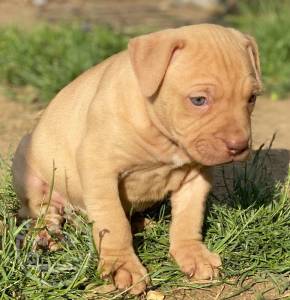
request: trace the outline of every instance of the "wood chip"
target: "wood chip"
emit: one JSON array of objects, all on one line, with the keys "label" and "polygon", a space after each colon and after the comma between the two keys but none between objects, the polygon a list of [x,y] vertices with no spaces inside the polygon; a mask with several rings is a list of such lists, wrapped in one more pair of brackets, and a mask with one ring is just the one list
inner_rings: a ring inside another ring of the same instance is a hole
[{"label": "wood chip", "polygon": [[163,300],[165,297],[165,295],[160,292],[156,291],[149,291],[146,296],[146,300]]}]

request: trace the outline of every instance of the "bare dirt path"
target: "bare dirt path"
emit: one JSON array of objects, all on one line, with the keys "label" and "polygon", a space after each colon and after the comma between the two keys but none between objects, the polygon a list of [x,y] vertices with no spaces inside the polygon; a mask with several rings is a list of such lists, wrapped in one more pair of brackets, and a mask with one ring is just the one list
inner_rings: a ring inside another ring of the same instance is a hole
[{"label": "bare dirt path", "polygon": [[37,117],[39,113],[39,109],[30,105],[27,105],[13,101],[7,98],[0,94],[0,157],[2,156],[6,157],[15,150],[17,144],[22,136],[26,133],[30,131],[35,123]]},{"label": "bare dirt path", "polygon": [[276,138],[273,144],[273,148],[286,149],[290,149],[290,100],[272,101],[266,98],[262,98],[258,100],[256,108],[253,115],[253,136],[254,144],[256,147],[262,144],[271,140],[273,134],[276,133]]}]

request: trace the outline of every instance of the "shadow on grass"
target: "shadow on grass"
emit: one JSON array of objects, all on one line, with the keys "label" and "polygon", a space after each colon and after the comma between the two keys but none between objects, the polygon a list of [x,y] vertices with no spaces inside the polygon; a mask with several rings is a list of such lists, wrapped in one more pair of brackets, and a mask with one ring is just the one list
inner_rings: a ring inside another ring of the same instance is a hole
[{"label": "shadow on grass", "polygon": [[211,195],[214,199],[220,203],[225,203],[233,207],[247,208],[251,206],[256,207],[269,204],[273,199],[277,185],[284,183],[287,178],[290,159],[290,154],[288,150],[284,149],[265,149],[261,148],[253,153],[252,157],[249,161],[240,163],[233,163],[217,167],[214,168],[214,178],[213,189]]}]

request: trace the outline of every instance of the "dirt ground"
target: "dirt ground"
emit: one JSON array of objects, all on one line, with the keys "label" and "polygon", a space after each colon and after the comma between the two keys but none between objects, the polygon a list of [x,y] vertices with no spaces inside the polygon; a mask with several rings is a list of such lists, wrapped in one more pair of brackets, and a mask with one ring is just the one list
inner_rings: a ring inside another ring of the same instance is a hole
[{"label": "dirt ground", "polygon": [[[63,22],[74,19],[92,23],[108,24],[117,28],[140,28],[144,27],[161,28],[197,23],[205,21],[210,22],[222,17],[224,10],[219,8],[214,8],[205,10],[188,4],[176,6],[172,1],[163,0],[159,1],[151,0],[122,0],[122,6],[119,0],[88,0],[84,1],[76,0],[50,0],[44,1],[12,0],[0,0],[0,26],[14,25],[28,28],[39,22]],[[258,101],[253,117],[253,134],[254,148],[258,148],[263,143],[268,143],[276,132],[276,138],[273,145],[271,153],[273,159],[272,163],[279,179],[283,179],[287,172],[289,162],[290,140],[290,99],[274,102],[262,96]],[[24,104],[6,98],[0,89],[0,157],[6,157],[14,151],[21,137],[32,129],[40,114],[40,109],[38,105]],[[194,295],[190,292],[177,290],[175,299],[220,299],[221,296],[233,291],[226,287],[217,287],[204,292],[196,291]],[[257,286],[241,296],[232,299],[256,299],[255,293],[260,290],[265,290],[264,286]],[[271,292],[267,295],[267,299],[275,299]],[[33,5],[32,2],[45,3],[44,5]]]}]

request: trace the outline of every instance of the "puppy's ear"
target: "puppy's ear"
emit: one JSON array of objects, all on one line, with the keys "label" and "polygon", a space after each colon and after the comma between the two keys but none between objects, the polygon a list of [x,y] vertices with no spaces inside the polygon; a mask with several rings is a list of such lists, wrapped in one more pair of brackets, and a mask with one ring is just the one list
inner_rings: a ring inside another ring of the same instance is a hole
[{"label": "puppy's ear", "polygon": [[247,42],[246,46],[254,69],[257,81],[261,84],[261,70],[260,63],[259,52],[257,44],[254,38],[251,36],[247,34],[245,34],[245,35]]},{"label": "puppy's ear", "polygon": [[130,59],[142,93],[146,97],[151,97],[158,89],[165,75],[165,74],[175,50],[183,47],[183,41],[177,37],[173,29],[163,31],[134,38],[129,41],[128,47]]}]

